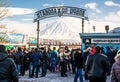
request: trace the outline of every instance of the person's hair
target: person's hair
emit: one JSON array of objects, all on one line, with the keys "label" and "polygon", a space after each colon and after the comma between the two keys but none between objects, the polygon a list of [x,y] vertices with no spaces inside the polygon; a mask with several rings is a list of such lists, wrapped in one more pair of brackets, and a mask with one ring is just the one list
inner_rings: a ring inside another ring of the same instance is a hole
[{"label": "person's hair", "polygon": [[65,46],[65,50],[68,50],[68,46]]},{"label": "person's hair", "polygon": [[21,51],[21,47],[18,47],[18,51]]},{"label": "person's hair", "polygon": [[53,50],[56,50],[56,47],[53,47]]},{"label": "person's hair", "polygon": [[100,53],[101,49],[101,47],[100,46],[96,46],[95,50],[96,48],[96,53]]},{"label": "person's hair", "polygon": [[6,49],[4,45],[0,44],[0,52],[5,53],[7,53]]},{"label": "person's hair", "polygon": [[37,47],[36,49],[35,47],[35,51],[38,51]]}]

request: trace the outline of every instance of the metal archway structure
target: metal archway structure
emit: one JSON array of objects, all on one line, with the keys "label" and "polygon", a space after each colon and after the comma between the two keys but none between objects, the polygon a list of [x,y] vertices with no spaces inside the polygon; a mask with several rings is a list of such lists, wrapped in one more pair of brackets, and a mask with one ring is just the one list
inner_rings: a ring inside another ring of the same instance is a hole
[{"label": "metal archway structure", "polygon": [[35,11],[34,18],[34,22],[37,22],[37,48],[39,48],[39,33],[40,29],[39,24],[40,20],[46,19],[47,18],[54,17],[59,16],[57,17],[65,16],[74,17],[82,19],[82,33],[84,33],[84,20],[88,20],[87,12],[86,9],[79,8],[75,7],[65,6],[59,6],[57,7],[51,7],[37,11],[36,13]]}]

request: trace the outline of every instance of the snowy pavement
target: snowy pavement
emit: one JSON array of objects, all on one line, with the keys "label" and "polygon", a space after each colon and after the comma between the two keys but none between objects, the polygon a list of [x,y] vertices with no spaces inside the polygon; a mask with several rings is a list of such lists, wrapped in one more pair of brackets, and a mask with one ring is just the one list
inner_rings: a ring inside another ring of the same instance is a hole
[{"label": "snowy pavement", "polygon": [[[65,77],[61,77],[59,72],[54,73],[48,72],[46,76],[44,77],[40,77],[40,76],[39,74],[39,78],[34,78],[36,77],[30,78],[29,79],[28,74],[29,73],[25,74],[25,76],[20,76],[19,82],[73,82],[74,78],[74,74],[73,74],[69,72],[66,74],[69,76]],[[110,82],[110,77],[107,77],[107,82]],[[89,81],[85,81],[85,80],[84,78],[84,82],[87,82]],[[79,81],[78,80],[78,82],[79,82]]]}]

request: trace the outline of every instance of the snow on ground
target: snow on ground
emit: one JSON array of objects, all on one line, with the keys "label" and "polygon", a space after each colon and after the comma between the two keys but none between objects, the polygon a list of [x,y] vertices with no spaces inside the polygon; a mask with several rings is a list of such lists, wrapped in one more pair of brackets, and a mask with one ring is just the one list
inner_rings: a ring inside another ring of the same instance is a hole
[{"label": "snow on ground", "polygon": [[[68,76],[66,77],[61,77],[59,72],[54,73],[48,72],[46,76],[44,77],[40,77],[40,76],[39,74],[39,78],[35,78],[34,76],[34,78],[30,78],[28,77],[28,73],[25,74],[25,76],[20,76],[19,82],[75,82],[73,81],[74,79],[74,74],[73,74],[70,72],[67,73]],[[107,82],[110,82],[110,77],[107,77]],[[85,80],[84,78],[84,82],[87,82],[89,81],[85,81]],[[79,81],[78,80],[78,82],[79,82]]]},{"label": "snow on ground", "polygon": [[26,75],[22,77],[21,75],[20,79],[20,82],[73,82],[74,76],[72,73],[68,73],[68,76],[66,77],[61,77],[59,72],[54,73],[48,72],[46,76],[44,77],[40,77],[40,76],[39,74],[39,78],[34,78],[36,77],[32,78],[29,78],[27,74]]}]

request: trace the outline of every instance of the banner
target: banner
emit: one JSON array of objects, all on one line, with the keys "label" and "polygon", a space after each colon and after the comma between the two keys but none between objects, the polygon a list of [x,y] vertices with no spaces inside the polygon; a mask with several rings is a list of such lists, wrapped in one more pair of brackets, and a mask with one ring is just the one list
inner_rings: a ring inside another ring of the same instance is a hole
[{"label": "banner", "polygon": [[12,34],[7,34],[9,38],[8,39],[9,42],[16,43],[23,43],[24,38],[24,34],[18,34],[10,33]]},{"label": "banner", "polygon": [[34,37],[30,37],[29,39],[29,43],[32,44],[36,44],[37,43],[37,39]]}]

